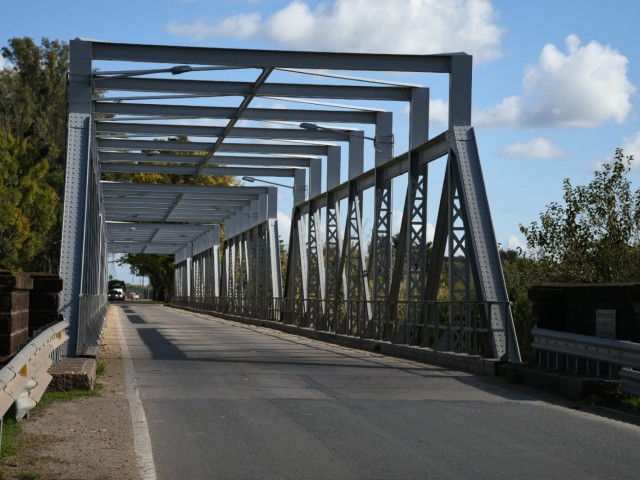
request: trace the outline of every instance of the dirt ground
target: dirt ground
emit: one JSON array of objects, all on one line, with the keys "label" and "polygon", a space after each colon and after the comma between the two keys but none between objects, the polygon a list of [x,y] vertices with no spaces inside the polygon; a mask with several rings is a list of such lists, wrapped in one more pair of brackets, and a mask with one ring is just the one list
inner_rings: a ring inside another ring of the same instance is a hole
[{"label": "dirt ground", "polygon": [[43,411],[32,413],[29,419],[21,421],[22,429],[20,440],[22,447],[19,453],[0,459],[0,479],[121,480],[139,479],[135,454],[129,405],[126,395],[123,365],[121,357],[115,310],[110,308],[103,337],[100,358],[106,368],[105,373],[97,378],[102,385],[98,396],[79,398],[66,402],[57,402],[46,407]]}]

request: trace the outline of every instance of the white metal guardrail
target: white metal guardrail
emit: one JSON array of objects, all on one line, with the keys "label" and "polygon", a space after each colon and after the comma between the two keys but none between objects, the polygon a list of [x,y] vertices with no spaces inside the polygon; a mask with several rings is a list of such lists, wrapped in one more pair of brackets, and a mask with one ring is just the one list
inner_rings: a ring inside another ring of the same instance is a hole
[{"label": "white metal guardrail", "polygon": [[623,379],[622,390],[626,393],[640,397],[640,371],[633,370],[624,368],[619,373],[620,377]]},{"label": "white metal guardrail", "polygon": [[0,417],[1,419],[15,402],[16,406],[16,419],[21,419],[33,408],[43,395],[52,378],[48,371],[53,362],[59,360],[61,355],[61,348],[68,339],[67,335],[64,331],[70,324],[66,321],[61,321],[46,329],[24,347],[5,367],[0,370]]},{"label": "white metal guardrail", "polygon": [[640,370],[640,344],[631,342],[550,330],[534,327],[532,331],[534,338],[532,346],[538,353],[538,362],[540,366],[576,373],[583,373],[599,377],[614,378],[623,378],[622,390],[633,395],[640,395],[640,372],[632,369]]}]

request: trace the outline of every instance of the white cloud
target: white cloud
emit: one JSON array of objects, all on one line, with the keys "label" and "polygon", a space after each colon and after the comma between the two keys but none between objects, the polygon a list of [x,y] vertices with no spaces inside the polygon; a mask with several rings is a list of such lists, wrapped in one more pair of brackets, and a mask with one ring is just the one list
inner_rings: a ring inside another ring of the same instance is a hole
[{"label": "white cloud", "polygon": [[209,24],[205,19],[199,19],[194,23],[183,23],[172,21],[165,26],[168,33],[180,36],[186,36],[198,41],[204,40],[208,38],[215,38],[219,37],[230,38],[241,40],[252,38],[257,34],[260,28],[260,21],[261,17],[259,13],[252,13],[248,14],[240,14],[228,18],[214,25]]},{"label": "white cloud", "polygon": [[592,41],[584,46],[576,35],[570,35],[565,39],[566,53],[561,52],[555,45],[548,44],[543,47],[537,63],[526,68],[523,83],[524,89],[522,95],[507,97],[496,106],[474,112],[474,124],[479,126],[502,127],[534,126],[593,127],[609,122],[623,123],[632,111],[631,96],[637,89],[629,80],[627,74],[628,59],[614,48]]},{"label": "white cloud", "polygon": [[[395,235],[400,232],[402,220],[403,212],[399,210],[392,210],[392,234]],[[427,243],[433,241],[435,231],[435,227],[431,223],[427,223],[426,239]]]},{"label": "white cloud", "polygon": [[521,142],[510,145],[504,148],[501,153],[509,157],[518,158],[556,158],[565,156],[566,152],[555,146],[552,143],[549,139],[538,137],[526,142]]},{"label": "white cloud", "polygon": [[436,99],[429,102],[429,116],[430,120],[447,125],[448,123],[448,114],[449,106],[448,102],[441,99]]},{"label": "white cloud", "polygon": [[622,146],[625,156],[634,156],[634,161],[633,165],[636,169],[640,164],[640,130],[632,136],[623,138],[623,142],[624,142]]},{"label": "white cloud", "polygon": [[283,212],[278,211],[277,214],[278,233],[280,237],[283,241],[285,245],[288,245],[289,241],[291,225],[291,217]]},{"label": "white cloud", "polygon": [[501,54],[500,47],[504,28],[497,24],[497,15],[490,0],[461,0],[444,2],[440,0],[337,0],[321,3],[312,9],[304,0],[295,0],[264,20],[259,13],[243,13],[216,22],[202,18],[193,23],[170,22],[167,26],[167,31],[172,34],[186,36],[198,40],[223,37],[240,39],[261,38],[287,48],[333,51],[422,54],[464,51],[474,55],[476,62],[481,63],[497,59]]},{"label": "white cloud", "polygon": [[434,238],[435,231],[435,227],[431,223],[427,223],[427,230],[426,234],[427,238],[427,242],[432,242]]},{"label": "white cloud", "polygon": [[509,235],[507,241],[507,248],[511,250],[515,250],[519,248],[524,248],[524,246],[521,240],[518,236],[514,235]]},{"label": "white cloud", "polygon": [[391,225],[393,235],[397,234],[400,230],[402,221],[403,212],[400,210],[393,210],[392,213],[392,227]]}]

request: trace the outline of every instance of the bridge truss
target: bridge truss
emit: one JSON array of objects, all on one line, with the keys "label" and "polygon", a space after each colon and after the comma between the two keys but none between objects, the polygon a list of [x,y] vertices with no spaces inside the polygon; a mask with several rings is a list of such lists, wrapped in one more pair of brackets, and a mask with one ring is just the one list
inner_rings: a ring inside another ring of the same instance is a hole
[{"label": "bridge truss", "polygon": [[[67,169],[61,259],[62,311],[71,323],[70,354],[86,354],[97,343],[106,313],[107,253],[147,253],[173,256],[176,266],[174,304],[232,315],[268,319],[331,332],[458,353],[520,361],[520,357],[496,242],[471,117],[471,57],[461,53],[424,56],[245,50],[123,44],[78,40],[71,41]],[[448,94],[448,128],[434,136],[429,135],[430,90],[424,84],[436,78]],[[245,178],[232,187],[184,180],[225,174]],[[281,244],[278,216],[291,219],[288,240]],[[290,217],[279,212],[278,199],[290,207]],[[422,79],[417,85],[400,82],[408,76]],[[139,182],[167,174],[155,184]]]}]

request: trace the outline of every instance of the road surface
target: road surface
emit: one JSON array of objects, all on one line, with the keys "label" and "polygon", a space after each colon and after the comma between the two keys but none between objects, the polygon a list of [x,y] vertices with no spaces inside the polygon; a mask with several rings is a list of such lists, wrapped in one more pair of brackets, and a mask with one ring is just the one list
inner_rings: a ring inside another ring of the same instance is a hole
[{"label": "road surface", "polygon": [[507,384],[499,379],[483,377],[331,345],[267,329],[255,327],[157,305],[129,303],[121,306],[120,323],[131,361],[133,381],[144,408],[157,479],[430,479],[443,478],[505,479],[558,478],[567,479],[636,478],[640,477],[640,427],[539,400],[536,392]]}]

